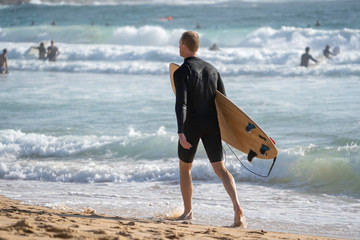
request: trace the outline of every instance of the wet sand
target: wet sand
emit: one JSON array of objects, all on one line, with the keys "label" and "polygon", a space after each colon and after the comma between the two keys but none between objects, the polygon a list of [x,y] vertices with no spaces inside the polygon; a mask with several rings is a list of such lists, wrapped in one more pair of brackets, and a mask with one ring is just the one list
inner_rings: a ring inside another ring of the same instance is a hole
[{"label": "wet sand", "polygon": [[21,204],[19,201],[13,200],[0,196],[0,240],[33,239],[51,239],[55,238],[64,239],[167,239],[238,239],[251,240],[278,239],[316,239],[320,240],[327,239],[340,239],[335,238],[265,231],[263,230],[247,230],[236,228],[212,226],[199,225],[184,221],[175,221],[147,219],[124,218],[117,216],[98,215],[90,209],[86,209],[81,213],[50,209],[45,207]]}]

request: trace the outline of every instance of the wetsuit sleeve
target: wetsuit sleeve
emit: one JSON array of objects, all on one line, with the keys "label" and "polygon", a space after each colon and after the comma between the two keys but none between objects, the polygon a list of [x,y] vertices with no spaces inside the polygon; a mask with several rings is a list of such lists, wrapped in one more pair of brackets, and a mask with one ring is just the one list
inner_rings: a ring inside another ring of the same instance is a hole
[{"label": "wetsuit sleeve", "polygon": [[183,133],[184,129],[184,123],[186,119],[187,103],[187,89],[186,80],[188,76],[188,72],[186,68],[186,67],[183,66],[174,72],[174,82],[176,90],[176,99],[175,110],[177,119],[178,133]]},{"label": "wetsuit sleeve", "polygon": [[217,90],[219,91],[226,96],[225,88],[221,77],[219,73],[218,74]]},{"label": "wetsuit sleeve", "polygon": [[310,59],[311,59],[315,62],[319,62],[315,59],[310,55],[309,54]]}]

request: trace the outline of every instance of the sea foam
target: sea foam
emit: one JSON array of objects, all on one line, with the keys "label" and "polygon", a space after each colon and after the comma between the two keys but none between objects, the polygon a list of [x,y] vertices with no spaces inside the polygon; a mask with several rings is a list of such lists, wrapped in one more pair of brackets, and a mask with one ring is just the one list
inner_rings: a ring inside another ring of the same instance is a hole
[{"label": "sea foam", "polygon": [[[19,179],[64,182],[109,182],[178,181],[178,167],[176,153],[177,142],[172,137],[167,135],[162,126],[155,134],[145,134],[133,129],[129,129],[128,136],[120,137],[105,136],[101,137],[91,136],[68,136],[56,137],[11,130],[4,130],[0,131],[1,142],[0,149],[1,162],[0,167],[0,179]],[[238,152],[237,154],[242,164],[227,150],[226,159],[226,164],[230,172],[232,172],[236,181],[266,184],[327,194],[343,194],[353,196],[358,196],[360,188],[360,164],[359,160],[360,148],[356,142],[342,147],[319,147],[314,145],[285,149],[280,149],[276,164],[268,178],[263,178],[250,173],[244,166],[259,174],[266,175],[270,167],[272,161],[256,159],[251,163],[247,163],[245,154]],[[193,168],[193,180],[209,182],[219,181],[213,172],[204,150],[200,147]],[[166,146],[168,152],[164,154],[165,150],[160,150],[160,146]],[[122,143],[127,146],[121,147]]]}]

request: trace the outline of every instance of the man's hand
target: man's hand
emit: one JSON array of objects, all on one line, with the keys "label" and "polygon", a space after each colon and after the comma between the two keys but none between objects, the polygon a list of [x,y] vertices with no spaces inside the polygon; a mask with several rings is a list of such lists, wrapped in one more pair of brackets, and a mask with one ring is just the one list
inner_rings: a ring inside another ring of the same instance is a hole
[{"label": "man's hand", "polygon": [[178,134],[179,138],[180,144],[184,149],[190,149],[192,146],[187,140],[184,134],[185,133],[180,133]]}]

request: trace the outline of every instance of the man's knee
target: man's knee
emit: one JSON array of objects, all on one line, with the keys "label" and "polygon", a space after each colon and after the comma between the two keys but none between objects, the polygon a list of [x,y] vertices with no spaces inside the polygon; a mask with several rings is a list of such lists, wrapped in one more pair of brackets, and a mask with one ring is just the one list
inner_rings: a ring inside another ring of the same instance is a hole
[{"label": "man's knee", "polygon": [[191,171],[192,167],[192,163],[189,163],[182,161],[180,158],[179,162],[179,166],[181,171]]},{"label": "man's knee", "polygon": [[223,177],[228,175],[229,173],[225,166],[223,161],[219,162],[212,163],[212,166],[215,173],[218,177],[222,179]]}]

